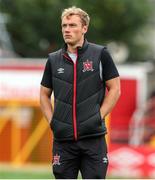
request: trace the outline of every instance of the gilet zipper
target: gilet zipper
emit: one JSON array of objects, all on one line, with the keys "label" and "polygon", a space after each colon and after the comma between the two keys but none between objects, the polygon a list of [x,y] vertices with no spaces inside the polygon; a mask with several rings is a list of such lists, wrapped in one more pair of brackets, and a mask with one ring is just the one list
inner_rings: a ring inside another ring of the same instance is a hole
[{"label": "gilet zipper", "polygon": [[78,53],[78,49],[76,52],[77,58],[75,64],[72,59],[65,54],[64,53],[64,57],[68,60],[73,63],[73,68],[74,66],[73,70],[74,74],[73,83],[73,109],[72,107],[73,115],[73,125],[74,135],[74,139],[76,142],[78,138],[77,135],[77,120],[76,105],[76,100],[77,96],[76,98],[77,92],[77,67]]}]

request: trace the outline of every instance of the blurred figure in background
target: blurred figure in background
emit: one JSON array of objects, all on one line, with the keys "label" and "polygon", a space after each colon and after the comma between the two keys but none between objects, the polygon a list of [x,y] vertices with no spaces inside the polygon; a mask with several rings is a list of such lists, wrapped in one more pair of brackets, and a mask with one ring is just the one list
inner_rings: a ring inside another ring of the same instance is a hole
[{"label": "blurred figure in background", "polygon": [[130,144],[136,146],[144,144],[149,144],[155,137],[155,91],[153,91],[148,99],[146,103],[142,108],[143,109],[138,109],[134,114],[131,122],[130,131]]},{"label": "blurred figure in background", "polygon": [[150,96],[146,104],[146,107],[144,111],[144,115],[143,119],[144,123],[144,135],[143,140],[144,138],[144,143],[146,143],[150,142],[153,137],[154,135],[155,137],[155,91],[153,91]]},{"label": "blurred figure in background", "polygon": [[[50,54],[46,65],[41,83],[40,97],[41,107],[43,112],[49,123],[54,134],[53,155],[53,172],[56,178],[60,179],[64,178],[69,179],[76,179],[78,175],[79,169],[81,172],[82,178],[89,179],[105,178],[108,164],[107,149],[105,138],[105,134],[107,133],[104,120],[106,115],[110,112],[115,105],[120,95],[120,84],[119,75],[115,65],[109,53],[105,47],[88,42],[85,38],[85,35],[88,29],[90,19],[88,14],[80,8],[72,7],[63,11],[61,18],[62,22],[61,24],[63,37],[65,44],[63,48],[55,52]],[[54,94],[54,110],[52,106],[50,98],[53,90]],[[108,93],[105,97],[105,88],[108,88]]]},{"label": "blurred figure in background", "polygon": [[17,55],[14,51],[11,41],[9,34],[7,31],[6,24],[6,18],[1,12],[0,15],[0,58],[17,57]]}]

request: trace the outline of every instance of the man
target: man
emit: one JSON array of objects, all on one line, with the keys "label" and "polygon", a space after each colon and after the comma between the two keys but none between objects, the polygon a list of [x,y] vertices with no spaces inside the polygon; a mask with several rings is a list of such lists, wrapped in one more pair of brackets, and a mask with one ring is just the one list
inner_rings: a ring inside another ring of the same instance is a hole
[{"label": "man", "polygon": [[[84,36],[88,29],[90,18],[86,12],[79,8],[72,7],[64,10],[61,17],[62,23],[62,33],[65,43],[64,48],[50,54],[46,65],[41,83],[40,98],[41,108],[52,129],[54,134],[53,153],[53,172],[56,178],[63,179],[61,178],[72,179],[77,178],[79,169],[83,179],[90,179],[105,178],[108,164],[107,153],[107,149],[105,139],[106,129],[104,119],[106,115],[110,112],[116,103],[120,95],[120,81],[118,72],[106,48],[92,43],[87,42]],[[50,98],[53,90],[54,94],[54,110],[52,106]],[[108,93],[105,97],[105,88],[108,88]]]}]

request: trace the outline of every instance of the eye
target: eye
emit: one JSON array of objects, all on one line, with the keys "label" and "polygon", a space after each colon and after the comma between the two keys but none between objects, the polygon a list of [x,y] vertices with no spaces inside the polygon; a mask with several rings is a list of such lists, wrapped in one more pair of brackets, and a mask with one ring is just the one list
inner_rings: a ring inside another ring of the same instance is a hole
[{"label": "eye", "polygon": [[61,25],[62,27],[63,28],[67,27],[67,24],[63,24]]},{"label": "eye", "polygon": [[73,24],[68,25],[71,27],[76,27],[77,25],[73,23]]}]

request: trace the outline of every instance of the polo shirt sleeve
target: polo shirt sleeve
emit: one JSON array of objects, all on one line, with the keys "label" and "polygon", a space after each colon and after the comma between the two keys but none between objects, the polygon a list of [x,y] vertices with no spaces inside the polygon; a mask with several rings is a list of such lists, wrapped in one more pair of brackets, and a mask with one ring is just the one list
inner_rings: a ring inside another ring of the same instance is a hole
[{"label": "polo shirt sleeve", "polygon": [[118,77],[119,75],[118,71],[115,64],[114,63],[112,58],[110,54],[107,49],[108,48],[104,48],[102,51],[101,55],[102,71],[103,78],[105,81]]},{"label": "polo shirt sleeve", "polygon": [[49,57],[46,63],[43,75],[41,82],[41,85],[48,88],[53,89],[52,78],[52,69]]}]

